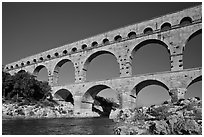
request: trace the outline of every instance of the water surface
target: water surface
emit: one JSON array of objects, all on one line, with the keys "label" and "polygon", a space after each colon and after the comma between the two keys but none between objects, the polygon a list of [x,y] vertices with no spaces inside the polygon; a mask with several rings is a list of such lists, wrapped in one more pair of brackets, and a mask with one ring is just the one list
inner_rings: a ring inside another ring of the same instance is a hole
[{"label": "water surface", "polygon": [[113,129],[115,125],[115,123],[111,120],[107,118],[61,118],[57,119],[37,119],[25,120],[21,119],[17,120],[3,120],[2,123],[2,134],[5,135],[71,135],[69,134],[76,135],[113,135]]}]

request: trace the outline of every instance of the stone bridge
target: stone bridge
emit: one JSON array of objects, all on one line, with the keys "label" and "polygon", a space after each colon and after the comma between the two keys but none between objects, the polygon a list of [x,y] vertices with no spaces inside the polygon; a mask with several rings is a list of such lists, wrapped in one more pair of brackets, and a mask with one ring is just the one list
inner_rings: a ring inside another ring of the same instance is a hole
[{"label": "stone bridge", "polygon": [[[164,87],[172,98],[172,102],[180,98],[183,98],[188,86],[197,81],[201,80],[202,75],[201,68],[196,68],[185,70],[183,68],[183,54],[187,42],[194,37],[202,32],[202,5],[194,7],[170,14],[132,25],[111,31],[89,38],[82,40],[53,49],[34,55],[6,65],[4,69],[11,74],[17,73],[21,71],[27,71],[37,76],[40,70],[45,67],[48,72],[48,81],[52,88],[52,94],[53,94],[62,89],[66,89],[73,96],[75,112],[82,111],[82,105],[81,100],[93,101],[94,96],[102,90],[108,88],[115,90],[117,94],[121,108],[131,107],[133,101],[130,95],[137,96],[138,92],[143,88],[150,85],[158,85]],[[150,43],[156,43],[165,47],[168,52],[171,66],[167,72],[160,72],[152,74],[132,75],[132,66],[133,52]],[[92,60],[102,54],[110,54],[115,57],[119,65],[120,77],[113,79],[100,81],[88,82],[86,80],[86,73],[88,66]],[[72,62],[75,69],[75,83],[67,85],[59,85],[58,82],[60,67],[67,62]],[[82,104],[87,106],[85,108],[90,109],[91,105],[87,104]]]}]

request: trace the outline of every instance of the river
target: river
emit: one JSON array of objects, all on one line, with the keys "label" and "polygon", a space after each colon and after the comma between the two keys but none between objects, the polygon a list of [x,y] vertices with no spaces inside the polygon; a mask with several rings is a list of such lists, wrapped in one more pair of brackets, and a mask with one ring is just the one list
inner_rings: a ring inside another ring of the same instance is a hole
[{"label": "river", "polygon": [[21,119],[15,120],[3,120],[2,123],[2,134],[5,135],[113,135],[113,129],[116,123],[113,122],[113,120],[106,118],[59,118],[57,119],[35,119],[25,120]]}]

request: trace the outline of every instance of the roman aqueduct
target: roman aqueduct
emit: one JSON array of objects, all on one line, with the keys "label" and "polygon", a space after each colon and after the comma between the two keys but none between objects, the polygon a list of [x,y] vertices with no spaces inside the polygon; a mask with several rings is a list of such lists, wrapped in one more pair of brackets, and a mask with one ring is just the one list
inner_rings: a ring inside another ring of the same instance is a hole
[{"label": "roman aqueduct", "polygon": [[[48,72],[48,81],[52,88],[52,94],[54,94],[61,89],[65,89],[73,95],[75,113],[84,110],[81,108],[82,104],[82,100],[93,101],[94,96],[104,89],[110,88],[118,92],[117,94],[121,108],[131,107],[132,98],[130,95],[136,96],[140,90],[149,85],[158,85],[163,87],[168,90],[173,102],[174,101],[183,98],[188,87],[195,82],[201,81],[202,75],[201,68],[183,69],[183,53],[188,41],[202,32],[202,8],[201,5],[194,7],[146,21],[132,25],[108,32],[89,38],[82,40],[53,49],[34,55],[6,65],[4,69],[11,74],[17,73],[23,70],[27,71],[37,76],[41,69],[45,67]],[[132,53],[140,48],[149,43],[158,43],[165,47],[169,55],[169,61],[171,65],[169,71],[150,74],[132,75]],[[86,81],[86,74],[89,63],[95,58],[102,54],[110,54],[114,56],[119,64],[120,77],[107,80],[94,81],[90,82]],[[72,62],[75,70],[75,83],[66,85],[59,85],[58,83],[60,67],[67,62]],[[87,104],[87,111],[91,109],[91,104]]]}]

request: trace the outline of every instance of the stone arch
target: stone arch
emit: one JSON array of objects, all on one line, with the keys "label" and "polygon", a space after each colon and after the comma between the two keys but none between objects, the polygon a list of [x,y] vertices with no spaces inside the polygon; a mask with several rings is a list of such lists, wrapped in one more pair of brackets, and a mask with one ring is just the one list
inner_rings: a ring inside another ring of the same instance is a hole
[{"label": "stone arch", "polygon": [[90,111],[94,111],[93,108],[94,105],[93,104],[95,100],[94,100],[97,94],[103,90],[111,88],[109,89],[111,89],[115,91],[117,97],[117,99],[119,95],[118,94],[111,86],[104,84],[99,84],[91,86],[90,86],[83,95],[82,98],[81,105],[81,109],[83,110]]},{"label": "stone arch", "polygon": [[[170,99],[169,93],[169,89],[165,82],[164,82],[160,80],[151,79],[147,79],[140,82],[135,86],[131,92],[130,96],[133,97],[130,99],[131,103],[131,107],[139,107],[145,105],[152,105],[156,103],[156,101],[158,101],[157,103],[161,103],[163,101]],[[152,96],[154,99],[157,94],[160,98],[156,100],[149,100],[149,95],[153,95]],[[149,86],[156,86],[154,87],[149,87]],[[148,90],[148,87],[150,88]],[[145,87],[147,89],[144,89]],[[142,91],[143,88],[144,90]],[[164,89],[164,93],[163,91]],[[151,88],[151,91],[150,89]],[[161,88],[163,89],[160,89]],[[141,91],[143,92],[140,92]],[[168,92],[165,92],[166,91]]]},{"label": "stone arch", "polygon": [[94,42],[92,42],[91,46],[94,47],[98,46],[98,44],[95,40]]},{"label": "stone arch", "polygon": [[117,42],[123,41],[122,40],[122,39],[121,35],[118,35],[114,37],[114,41]]},{"label": "stone arch", "polygon": [[148,35],[153,33],[153,29],[150,27],[148,27],[144,29],[143,32],[145,35]]},{"label": "stone arch", "polygon": [[33,74],[33,75],[37,77],[38,74],[42,68],[46,68],[46,70],[48,70],[46,66],[44,65],[39,65],[34,69]]},{"label": "stone arch", "polygon": [[136,32],[132,31],[130,32],[129,32],[127,36],[129,37],[127,38],[133,39],[131,38],[136,38]]},{"label": "stone arch", "polygon": [[198,30],[193,31],[189,36],[185,42],[185,46],[183,48],[183,52],[185,50],[186,46],[186,45],[189,41],[195,37],[200,34],[202,34],[202,29],[198,29]]},{"label": "stone arch", "polygon": [[153,44],[151,43],[159,44],[166,48],[168,53],[169,53],[169,57],[170,55],[170,51],[167,43],[158,39],[146,39],[142,41],[135,46],[133,48],[132,46],[131,53],[132,54],[134,50],[137,51],[144,46],[148,44]]},{"label": "stone arch", "polygon": [[65,58],[66,59],[61,59],[60,62],[59,60],[55,66],[52,75],[53,73],[53,77],[56,85],[57,83],[58,85],[59,75],[60,69],[65,63],[70,62],[71,62],[73,67],[74,67],[74,66],[73,62],[69,59]]},{"label": "stone arch", "polygon": [[160,86],[164,88],[168,91],[169,91],[169,89],[167,85],[165,85],[167,84],[162,81],[153,79],[147,79],[149,80],[145,80],[140,82],[135,85],[137,86],[134,86],[133,90],[131,92],[132,95],[134,91],[136,94],[136,95],[144,88],[151,85],[156,85]]},{"label": "stone arch", "polygon": [[84,43],[81,47],[83,50],[87,48],[87,45],[85,44]]},{"label": "stone arch", "polygon": [[196,77],[188,84],[187,88],[193,84],[199,81],[202,81],[202,75]]},{"label": "stone arch", "polygon": [[26,72],[26,71],[22,69],[23,70],[20,70],[16,73],[19,73]]},{"label": "stone arch", "polygon": [[58,90],[54,93],[54,98],[59,101],[61,101],[70,102],[73,106],[74,104],[74,100],[72,92],[70,90],[63,88]]},{"label": "stone arch", "polygon": [[183,65],[184,69],[190,68],[201,67],[202,62],[201,58],[202,58],[201,54],[202,56],[202,40],[201,36],[202,32],[202,29],[197,29],[193,30],[187,38],[183,47],[183,57],[181,61],[183,62]]},{"label": "stone arch", "polygon": [[[114,55],[116,54],[111,51],[105,50],[99,50],[101,51],[97,51],[93,53],[92,53],[88,56],[87,57],[84,62],[83,68],[82,69],[86,77],[87,70],[88,72],[88,67],[92,60],[99,56],[100,55],[106,54],[113,55],[116,60],[116,61],[119,65],[118,61],[118,59],[116,55]],[[119,70],[119,66],[118,67],[118,72]],[[118,73],[119,75],[119,72]]]},{"label": "stone arch", "polygon": [[180,22],[180,26],[182,26],[187,25],[192,23],[192,18],[190,17],[185,17],[183,18],[182,18]]},{"label": "stone arch", "polygon": [[108,38],[104,38],[103,41],[102,41],[104,45],[109,44],[109,39]]},{"label": "stone arch", "polygon": [[[170,69],[171,64],[170,55],[171,55],[168,45],[163,41],[156,39],[147,39],[145,40],[144,40],[139,43],[135,46],[131,47],[129,56],[131,60],[130,60],[132,64],[132,74],[134,74],[135,69],[133,65],[134,63],[133,64],[133,59],[135,59],[134,56],[134,54],[137,55],[137,53],[139,50],[139,49],[143,48],[143,47],[148,45],[151,44],[158,44],[158,46],[161,46],[165,48],[167,52],[167,60],[169,60],[167,68],[164,69],[169,69],[165,71],[171,70]],[[146,73],[150,73],[152,72],[148,72]]]},{"label": "stone arch", "polygon": [[161,31],[166,31],[171,29],[171,24],[168,22],[166,22],[162,24],[161,27]]},{"label": "stone arch", "polygon": [[196,77],[190,81],[189,82],[187,86],[186,91],[184,97],[184,98],[189,99],[187,98],[197,97],[201,99],[202,99],[202,75]]}]

